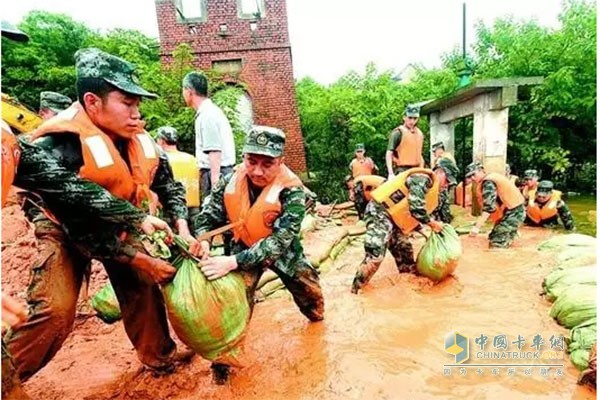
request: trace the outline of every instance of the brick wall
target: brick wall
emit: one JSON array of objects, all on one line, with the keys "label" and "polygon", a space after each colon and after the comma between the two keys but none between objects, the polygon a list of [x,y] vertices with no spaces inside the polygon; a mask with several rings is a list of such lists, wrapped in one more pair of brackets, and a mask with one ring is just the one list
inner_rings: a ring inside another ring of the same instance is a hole
[{"label": "brick wall", "polygon": [[[242,71],[239,79],[248,85],[248,93],[252,100],[255,124],[282,128],[287,134],[286,152],[286,163],[297,172],[306,172],[304,144],[301,132],[294,85],[291,50],[288,33],[286,5],[284,0],[265,0],[265,14],[262,19],[252,20],[238,18],[237,0],[206,0],[207,18],[205,22],[188,24],[178,21],[178,15],[172,0],[155,0],[156,6],[161,46],[161,55],[163,62],[170,62],[172,52],[180,42],[188,42],[194,50],[195,59],[194,64],[199,68],[204,70],[211,69],[213,61],[242,59]],[[227,24],[228,35],[224,36],[219,34],[221,24]],[[250,27],[251,20],[256,22],[256,30],[252,31]],[[195,32],[190,33],[190,26],[194,27]]]}]

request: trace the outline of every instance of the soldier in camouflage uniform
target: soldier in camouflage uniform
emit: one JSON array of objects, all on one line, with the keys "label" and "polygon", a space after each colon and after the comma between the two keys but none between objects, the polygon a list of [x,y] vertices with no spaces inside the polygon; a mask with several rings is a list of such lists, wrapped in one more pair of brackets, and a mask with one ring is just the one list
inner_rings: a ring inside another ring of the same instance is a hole
[{"label": "soldier in camouflage uniform", "polygon": [[566,203],[561,198],[562,193],[554,189],[553,182],[546,180],[540,181],[535,195],[531,194],[527,204],[525,224],[532,226],[553,227],[558,226],[558,219],[560,218],[566,230],[573,230],[576,226],[572,215]]},{"label": "soldier in camouflage uniform", "polygon": [[[156,229],[170,230],[166,223],[148,214],[130,203],[131,199],[118,198],[93,179],[111,179],[112,174],[86,179],[91,170],[101,176],[103,167],[128,168],[125,159],[154,160],[156,167],[149,189],[160,199],[164,212],[190,244],[190,249],[198,254],[200,246],[190,234],[187,225],[187,210],[183,186],[174,180],[167,158],[145,133],[140,133],[138,104],[142,97],[157,97],[139,86],[133,76],[134,67],[126,61],[95,49],[82,49],[75,54],[79,102],[64,112],[62,118],[48,120],[32,133],[33,143],[21,138],[22,153],[14,184],[29,191],[24,210],[27,217],[34,224],[40,258],[32,266],[32,279],[26,296],[31,310],[27,321],[8,334],[6,341],[16,368],[10,368],[3,362],[3,375],[27,379],[51,360],[71,331],[75,315],[75,306],[86,267],[92,257],[103,262],[120,303],[125,329],[143,364],[160,373],[173,371],[175,344],[170,337],[162,296],[157,283],[169,280],[176,271],[169,263],[147,256],[132,234],[141,231],[150,234]],[[134,138],[141,144],[135,154],[131,148]],[[102,132],[107,132],[121,140],[111,145],[111,137]],[[137,164],[135,170],[146,176],[143,167]],[[85,148],[79,136],[97,140],[85,140]],[[96,161],[96,170],[90,163],[90,156]],[[135,197],[142,184],[136,182]],[[105,183],[113,190],[120,189]],[[62,126],[64,131],[54,131]]]},{"label": "soldier in camouflage uniform", "polygon": [[[204,202],[202,210],[195,226],[196,236],[231,222],[241,221],[243,225],[233,229],[232,256],[210,257],[203,262],[202,270],[209,280],[216,279],[235,269],[241,273],[246,283],[248,300],[252,307],[257,283],[267,267],[276,273],[290,292],[301,312],[311,321],[323,320],[324,302],[317,272],[304,255],[299,235],[302,221],[305,214],[305,194],[301,182],[283,163],[283,151],[286,137],[281,130],[275,128],[255,126],[248,135],[243,150],[243,163],[234,172],[221,179]],[[217,364],[212,366],[216,383],[226,382],[229,372],[229,367]],[[202,245],[205,259],[209,253],[209,243],[203,240]]]},{"label": "soldier in camouflage uniform", "polygon": [[[351,292],[355,294],[369,281],[379,268],[384,258],[386,249],[390,250],[400,273],[416,273],[416,264],[411,243],[408,237],[409,232],[403,232],[396,224],[384,205],[373,199],[367,205],[365,215],[367,230],[364,247],[365,251],[365,257],[358,269],[353,281]],[[408,192],[407,198],[410,215],[421,224],[427,224],[436,232],[440,232],[444,224],[435,220],[427,210],[426,199],[427,193],[432,189],[433,183],[429,175],[422,173],[413,173],[410,169],[403,174],[408,175],[405,182]],[[433,172],[439,181],[440,190],[449,185],[456,184],[456,178],[459,170],[450,162],[438,163]],[[395,181],[389,181],[376,190],[382,189],[384,185],[393,184]],[[435,208],[435,203],[431,209]]]},{"label": "soldier in camouflage uniform", "polygon": [[[440,191],[439,200],[439,204],[433,214],[433,217],[438,220],[445,223],[451,223],[453,219],[450,206],[450,193],[454,188],[457,184],[451,184],[445,188]],[[449,157],[439,156],[436,161],[436,166],[443,164],[448,164],[447,168],[453,168],[453,170],[458,171],[458,167],[457,167],[453,157]]]},{"label": "soldier in camouflage uniform", "polygon": [[522,224],[525,218],[525,201],[518,189],[504,174],[491,173],[487,174],[481,164],[477,163],[472,163],[467,166],[465,175],[468,183],[472,181],[481,186],[482,200],[483,198],[482,214],[471,231],[470,236],[476,236],[479,232],[481,227],[489,218],[494,222],[494,226],[488,237],[490,248],[509,248],[518,233],[518,229]]},{"label": "soldier in camouflage uniform", "polygon": [[524,170],[524,175],[520,187],[525,200],[528,200],[530,191],[536,191],[538,184],[539,176],[537,170],[534,169]]},{"label": "soldier in camouflage uniform", "polygon": [[40,93],[40,98],[39,115],[45,120],[49,119],[68,108],[72,104],[72,100],[68,97],[59,93],[50,91],[44,91]]}]

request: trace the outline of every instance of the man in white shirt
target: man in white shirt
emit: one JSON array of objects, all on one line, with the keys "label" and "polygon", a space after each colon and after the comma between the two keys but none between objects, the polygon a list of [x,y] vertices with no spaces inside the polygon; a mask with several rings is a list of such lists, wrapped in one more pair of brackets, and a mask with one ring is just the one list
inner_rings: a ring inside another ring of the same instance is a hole
[{"label": "man in white shirt", "polygon": [[232,128],[223,111],[208,98],[208,82],[205,76],[197,72],[190,72],[184,77],[182,87],[183,95],[186,105],[196,110],[195,129],[195,139],[196,157],[200,171],[201,189],[204,198],[209,195],[211,190],[221,177],[231,173],[236,161],[235,145]]}]

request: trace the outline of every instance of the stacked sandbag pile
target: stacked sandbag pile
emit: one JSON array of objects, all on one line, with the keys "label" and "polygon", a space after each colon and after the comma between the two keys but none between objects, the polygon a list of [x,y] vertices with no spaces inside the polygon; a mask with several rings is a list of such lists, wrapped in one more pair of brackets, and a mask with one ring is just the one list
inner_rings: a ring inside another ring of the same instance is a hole
[{"label": "stacked sandbag pile", "polygon": [[574,234],[553,237],[539,246],[538,250],[552,250],[559,251],[557,258],[558,265],[544,280],[542,286],[547,297],[553,304],[549,314],[561,325],[571,330],[567,343],[572,363],[581,371],[586,371],[580,378],[580,382],[589,384],[592,380],[595,387],[595,351],[597,324],[597,311],[596,294],[597,290],[596,271],[596,239],[590,236]]}]

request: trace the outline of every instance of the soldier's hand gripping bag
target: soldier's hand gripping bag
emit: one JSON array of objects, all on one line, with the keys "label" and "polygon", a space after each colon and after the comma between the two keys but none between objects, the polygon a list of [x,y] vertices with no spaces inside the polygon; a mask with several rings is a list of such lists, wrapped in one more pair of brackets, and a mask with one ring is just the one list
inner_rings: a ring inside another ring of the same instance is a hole
[{"label": "soldier's hand gripping bag", "polygon": [[435,282],[439,282],[449,275],[453,273],[456,268],[459,259],[462,253],[462,248],[460,239],[453,227],[448,224],[444,224],[442,231],[438,233],[432,231],[429,237],[418,254],[417,259],[417,269],[420,274],[429,278]]},{"label": "soldier's hand gripping bag", "polygon": [[106,323],[111,324],[120,320],[121,318],[121,313],[119,304],[113,288],[111,284],[108,283],[92,296],[91,302],[92,306],[97,313],[98,318],[99,318]]},{"label": "soldier's hand gripping bag", "polygon": [[162,290],[169,319],[177,336],[190,348],[204,358],[212,361],[238,367],[243,366],[242,355],[242,343],[250,316],[250,309],[247,301],[245,285],[243,279],[238,273],[232,272],[214,281],[209,281],[199,269],[195,260],[182,252],[172,263],[177,269],[177,273],[172,281],[163,286]]}]

